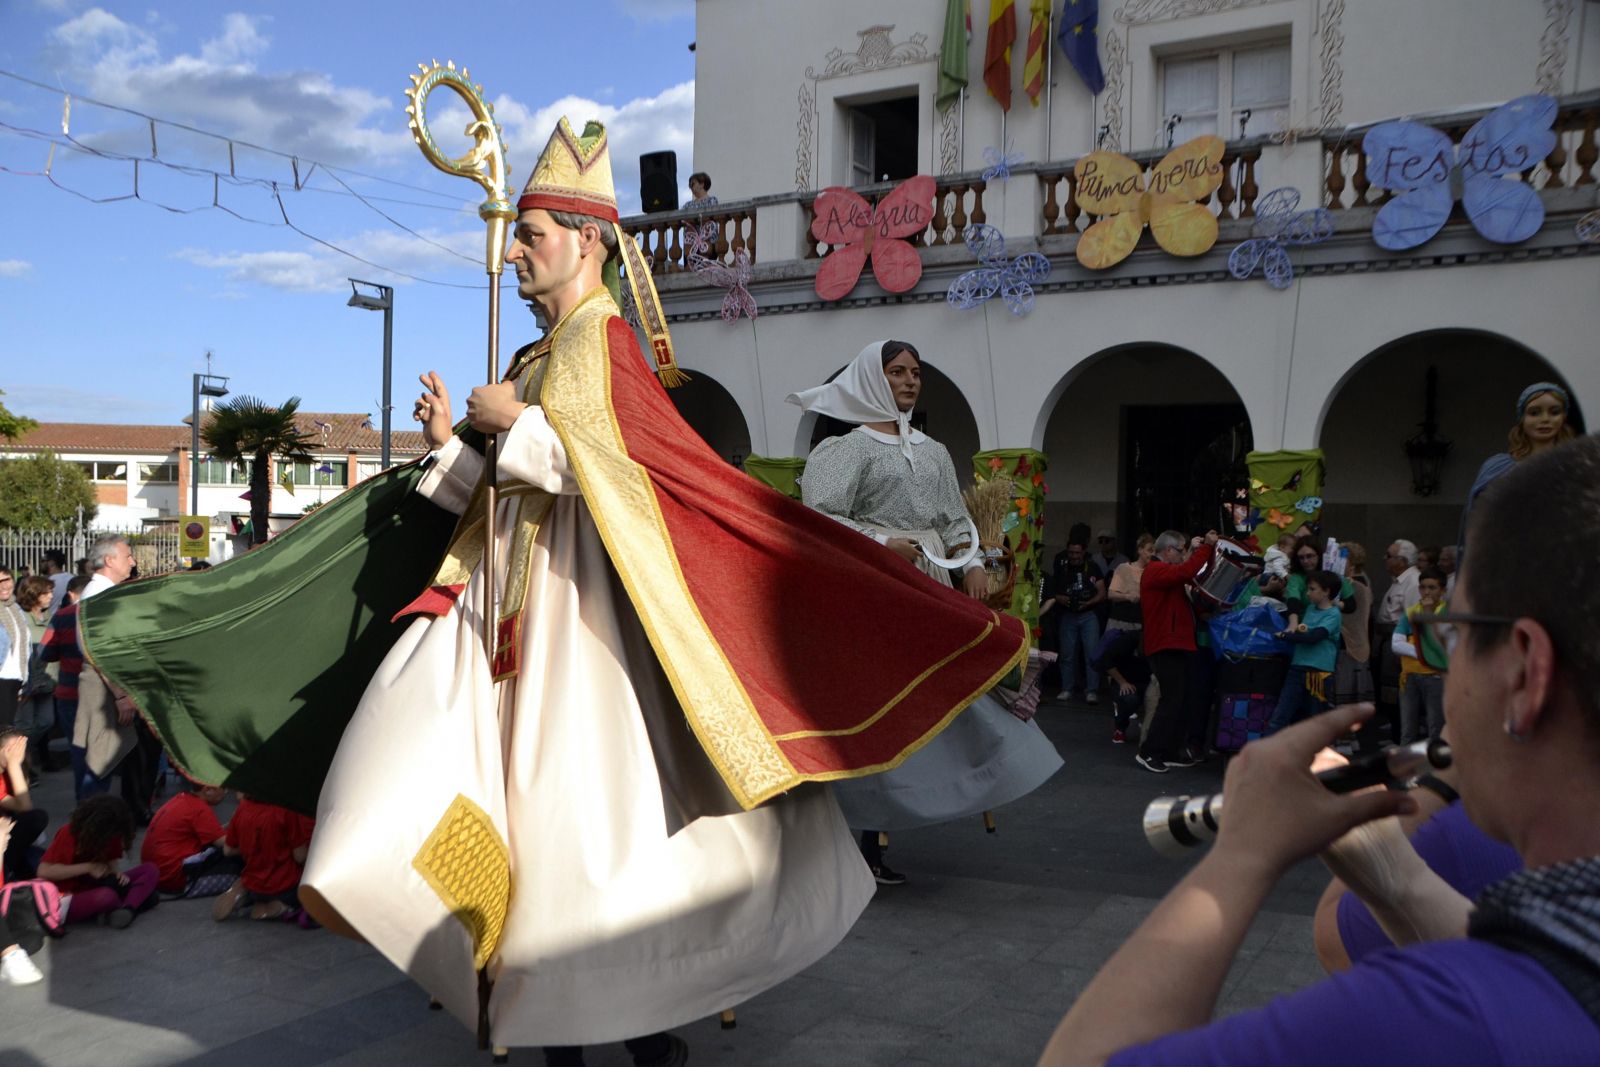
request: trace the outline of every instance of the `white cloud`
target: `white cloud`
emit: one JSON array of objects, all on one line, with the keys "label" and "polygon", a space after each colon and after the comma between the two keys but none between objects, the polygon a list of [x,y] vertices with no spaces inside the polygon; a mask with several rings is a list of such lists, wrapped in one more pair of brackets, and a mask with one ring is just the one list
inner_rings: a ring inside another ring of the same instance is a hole
[{"label": "white cloud", "polygon": [[[53,32],[50,62],[67,79],[82,86],[85,95],[215,131],[242,140],[326,162],[370,166],[414,151],[389,99],[360,88],[339,85],[323,72],[258,70],[254,60],[268,50],[271,39],[263,32],[267,18],[234,13],[223,17],[217,34],[201,43],[196,54],[163,55],[154,34],[96,6],[59,25]],[[141,144],[139,132],[111,132],[87,138],[103,146],[137,151]]]},{"label": "white cloud", "polygon": [[23,278],[32,272],[33,266],[29,261],[15,259],[0,260],[0,278]]},{"label": "white cloud", "polygon": [[[365,264],[322,247],[307,251],[280,250],[251,252],[233,251],[219,252],[191,247],[176,252],[174,257],[194,265],[222,272],[230,287],[218,295],[237,298],[242,288],[261,286],[291,292],[328,292],[347,288],[349,275],[367,275],[387,284],[406,285],[407,279],[386,275]],[[404,232],[379,230],[366,232],[333,242],[366,260],[405,269],[407,273],[470,284],[482,282],[482,268]],[[423,231],[427,238],[467,255],[481,256],[482,230],[445,233]]]},{"label": "white cloud", "polygon": [[[686,188],[688,174],[693,172],[693,128],[695,85],[689,81],[670,87],[653,96],[636,98],[619,105],[570,94],[534,110],[511,96],[503,95],[494,100],[495,114],[502,125],[513,172],[514,193],[520,190],[561,116],[565,115],[575,130],[581,132],[587,119],[599,119],[607,128],[613,174],[621,213],[626,216],[640,211],[638,159],[642,153],[671,150],[677,153],[680,192]],[[466,128],[467,114],[464,108],[454,104],[429,117],[431,125],[438,130]]]}]

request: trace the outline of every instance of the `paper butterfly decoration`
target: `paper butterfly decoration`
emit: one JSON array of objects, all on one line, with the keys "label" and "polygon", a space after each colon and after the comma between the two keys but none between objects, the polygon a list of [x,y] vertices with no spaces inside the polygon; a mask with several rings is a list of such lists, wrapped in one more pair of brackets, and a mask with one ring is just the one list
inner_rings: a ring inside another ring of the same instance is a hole
[{"label": "paper butterfly decoration", "polygon": [[1295,521],[1293,512],[1284,512],[1272,507],[1264,521],[1284,530]]},{"label": "paper butterfly decoration", "polygon": [[730,266],[704,255],[710,250],[717,235],[716,224],[708,222],[699,227],[684,229],[683,238],[687,250],[686,260],[690,270],[710,283],[727,290],[720,313],[723,322],[733,322],[742,314],[752,319],[758,316],[757,305],[747,287],[751,274],[750,258],[746,250],[740,249],[734,253],[734,263]]},{"label": "paper butterfly decoration", "polygon": [[947,303],[959,310],[972,310],[999,294],[1013,315],[1024,316],[1030,312],[1034,303],[1032,284],[1043,281],[1051,271],[1050,261],[1040,253],[1028,252],[1008,261],[1003,237],[997,228],[984,224],[974,224],[964,229],[963,236],[968,247],[984,266],[961,275],[952,282],[947,292]]},{"label": "paper butterfly decoration", "polygon": [[989,165],[982,175],[984,182],[999,181],[1007,181],[1011,175],[1011,167],[1021,163],[1023,159],[1022,153],[1008,150],[1003,151],[991,146],[986,146],[983,150],[984,159]]},{"label": "paper butterfly decoration", "polygon": [[1147,190],[1141,164],[1119,153],[1099,150],[1081,158],[1074,168],[1076,188],[1075,201],[1082,211],[1100,218],[1080,235],[1076,252],[1079,262],[1088,269],[1103,270],[1120,262],[1132,252],[1146,223],[1160,246],[1174,256],[1196,256],[1210,250],[1218,236],[1218,221],[1207,206],[1196,202],[1218,189],[1224,176],[1221,161],[1226,146],[1220,138],[1208,134],[1176,147],[1151,169]]},{"label": "paper butterfly decoration", "polygon": [[1495,243],[1512,244],[1528,239],[1542,227],[1545,207],[1535,189],[1515,176],[1540,164],[1554,148],[1557,136],[1551,129],[1558,103],[1548,95],[1531,95],[1511,100],[1472,125],[1457,147],[1444,132],[1422,124],[1402,121],[1384,123],[1372,128],[1363,138],[1367,177],[1372,186],[1398,193],[1380,208],[1373,225],[1373,240],[1384,249],[1403,250],[1417,247],[1436,235],[1448,218],[1457,197],[1478,234]]},{"label": "paper butterfly decoration", "polygon": [[1294,281],[1294,271],[1285,246],[1317,244],[1328,239],[1335,232],[1331,213],[1321,208],[1297,212],[1300,196],[1297,190],[1285,187],[1273,190],[1262,197],[1256,207],[1256,222],[1252,225],[1252,237],[1236,246],[1229,255],[1228,266],[1230,275],[1242,281],[1252,276],[1259,265],[1268,284],[1275,289],[1287,289]]},{"label": "paper butterfly decoration", "polygon": [[905,239],[922,232],[931,222],[936,185],[932,176],[919,175],[902,182],[873,207],[857,193],[847,187],[829,187],[818,194],[814,207],[814,218],[810,232],[816,241],[835,246],[824,260],[815,280],[815,291],[824,301],[843,298],[854,288],[869,257],[880,288],[896,294],[913,288],[921,278],[922,264],[918,250]]}]

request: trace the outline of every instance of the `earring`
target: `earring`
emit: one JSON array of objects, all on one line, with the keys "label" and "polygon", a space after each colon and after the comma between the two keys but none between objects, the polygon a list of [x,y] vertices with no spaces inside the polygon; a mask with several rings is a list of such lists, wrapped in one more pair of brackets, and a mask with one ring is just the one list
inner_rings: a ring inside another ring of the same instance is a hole
[{"label": "earring", "polygon": [[1515,742],[1520,743],[1527,740],[1529,734],[1523,733],[1519,733],[1515,728],[1512,720],[1508,717],[1504,724],[1504,731],[1509,738]]}]

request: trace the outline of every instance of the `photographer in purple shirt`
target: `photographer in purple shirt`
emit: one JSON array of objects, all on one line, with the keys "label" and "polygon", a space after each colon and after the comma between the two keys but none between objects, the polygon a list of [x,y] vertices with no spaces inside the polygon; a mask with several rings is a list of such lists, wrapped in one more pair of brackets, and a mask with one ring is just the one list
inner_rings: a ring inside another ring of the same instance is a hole
[{"label": "photographer in purple shirt", "polygon": [[[1461,572],[1451,610],[1422,621],[1451,653],[1444,708],[1466,814],[1483,833],[1514,848],[1526,868],[1490,885],[1471,902],[1424,865],[1402,880],[1411,899],[1389,917],[1407,928],[1384,929],[1401,947],[1371,952],[1341,974],[1258,1009],[1212,1023],[1217,996],[1245,933],[1272,887],[1291,865],[1332,845],[1355,827],[1416,810],[1415,800],[1394,791],[1332,794],[1309,773],[1316,753],[1372,712],[1367,706],[1340,707],[1245,748],[1228,769],[1224,790],[1226,815],[1214,846],[1104,966],[1063,1020],[1041,1058],[1041,1065],[1114,1064],[1408,1064],[1600,1064],[1600,788],[1600,555],[1593,551],[1593,531],[1600,527],[1600,438],[1586,437],[1530,459],[1489,487],[1469,518],[1472,554]],[[1551,567],[1531,571],[1518,561],[1551,560]]]}]

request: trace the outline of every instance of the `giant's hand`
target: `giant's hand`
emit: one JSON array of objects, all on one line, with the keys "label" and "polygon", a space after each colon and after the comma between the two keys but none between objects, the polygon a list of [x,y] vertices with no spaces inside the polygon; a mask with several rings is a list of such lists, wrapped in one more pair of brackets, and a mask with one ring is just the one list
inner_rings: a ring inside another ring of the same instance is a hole
[{"label": "giant's hand", "polygon": [[517,399],[516,383],[504,382],[476,387],[469,396],[467,407],[469,421],[474,428],[485,433],[499,433],[510,429],[518,416],[529,406]]},{"label": "giant's hand", "polygon": [[986,599],[989,593],[989,581],[987,572],[982,567],[973,567],[965,572],[963,579],[963,590],[968,596],[981,600]]},{"label": "giant's hand", "polygon": [[916,564],[922,556],[921,549],[916,541],[908,538],[890,538],[885,542],[885,546],[910,563]]},{"label": "giant's hand", "polygon": [[413,418],[421,424],[425,442],[431,450],[439,449],[450,440],[453,430],[449,394],[442,379],[432,370],[418,377],[425,389],[414,405]]},{"label": "giant's hand", "polygon": [[1416,802],[1400,793],[1385,790],[1339,796],[1314,779],[1311,768],[1315,754],[1374,712],[1372,704],[1341,706],[1285,729],[1271,738],[1248,744],[1231,763],[1223,784],[1226,816],[1213,850],[1253,866],[1260,865],[1276,877],[1295,862],[1321,850],[1358,825],[1413,809]]}]

